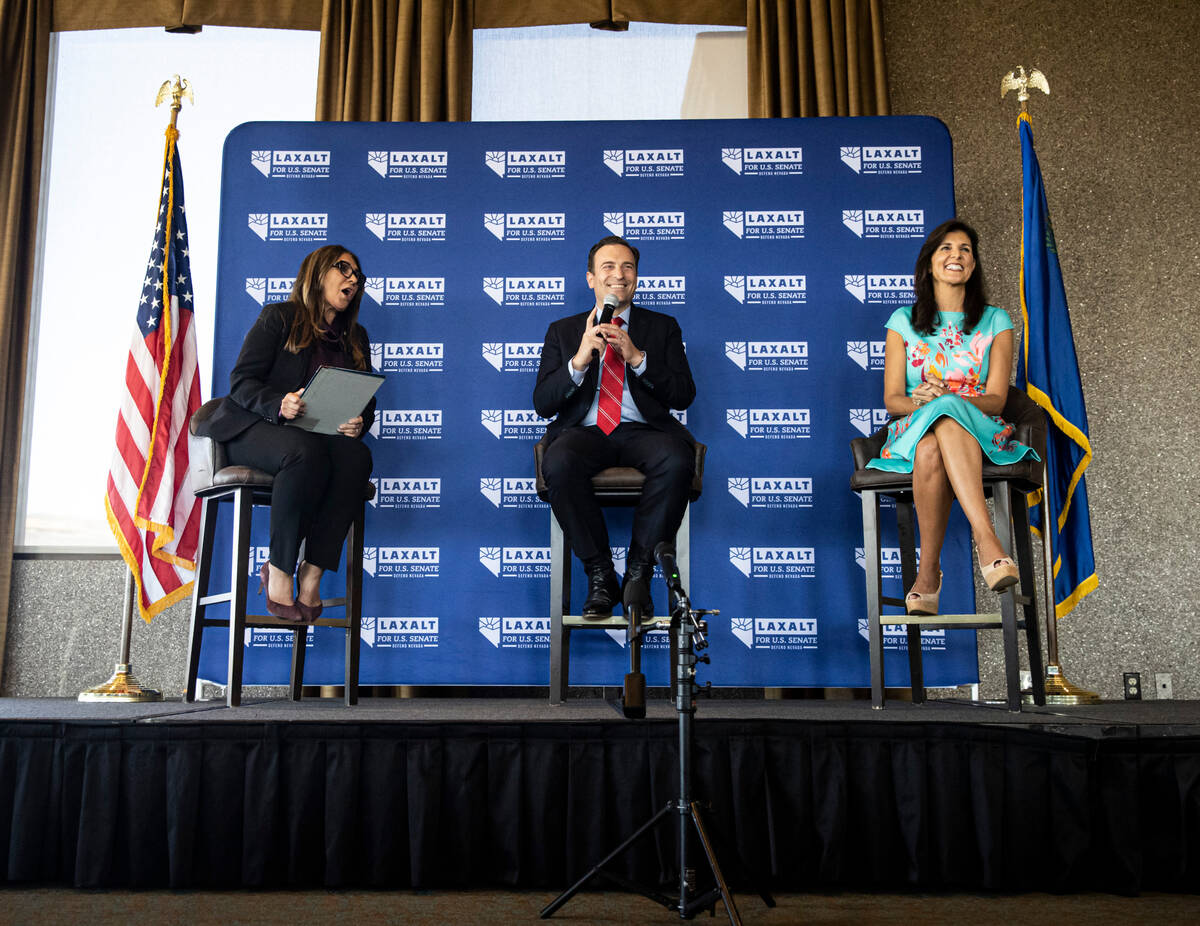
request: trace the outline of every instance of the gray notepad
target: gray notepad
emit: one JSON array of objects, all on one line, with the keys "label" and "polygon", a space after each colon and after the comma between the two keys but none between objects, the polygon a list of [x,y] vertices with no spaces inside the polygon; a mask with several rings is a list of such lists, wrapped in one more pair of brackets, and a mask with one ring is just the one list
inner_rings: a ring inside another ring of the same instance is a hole
[{"label": "gray notepad", "polygon": [[306,407],[303,415],[287,423],[315,433],[336,434],[340,425],[360,415],[385,378],[384,374],[335,367],[321,366],[314,374],[305,388],[302,397]]}]

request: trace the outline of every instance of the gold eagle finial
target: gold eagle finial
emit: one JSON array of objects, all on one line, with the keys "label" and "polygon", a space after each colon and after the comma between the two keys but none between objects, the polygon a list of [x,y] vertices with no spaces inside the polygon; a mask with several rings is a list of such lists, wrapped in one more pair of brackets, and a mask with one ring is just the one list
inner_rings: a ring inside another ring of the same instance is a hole
[{"label": "gold eagle finial", "polygon": [[182,107],[182,99],[185,98],[195,106],[195,101],[190,82],[176,74],[161,85],[156,96],[155,103],[156,107],[169,99],[171,104],[171,126],[174,127],[177,115]]},{"label": "gold eagle finial", "polygon": [[1043,73],[1036,68],[1032,68],[1027,76],[1023,66],[1018,66],[1014,71],[1010,71],[1001,81],[1001,99],[1005,97],[1010,90],[1016,90],[1018,94],[1017,98],[1021,105],[1021,112],[1027,111],[1027,102],[1029,98],[1029,89],[1037,89],[1049,95],[1050,91],[1048,83]]}]

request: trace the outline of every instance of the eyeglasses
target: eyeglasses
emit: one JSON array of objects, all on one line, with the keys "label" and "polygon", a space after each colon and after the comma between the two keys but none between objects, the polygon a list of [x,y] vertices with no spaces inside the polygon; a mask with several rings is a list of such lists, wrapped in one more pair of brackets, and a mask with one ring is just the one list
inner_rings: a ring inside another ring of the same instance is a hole
[{"label": "eyeglasses", "polygon": [[365,278],[364,274],[358,269],[351,265],[348,261],[342,260],[338,260],[332,265],[341,272],[344,277],[348,279],[353,279],[356,283],[361,284]]}]

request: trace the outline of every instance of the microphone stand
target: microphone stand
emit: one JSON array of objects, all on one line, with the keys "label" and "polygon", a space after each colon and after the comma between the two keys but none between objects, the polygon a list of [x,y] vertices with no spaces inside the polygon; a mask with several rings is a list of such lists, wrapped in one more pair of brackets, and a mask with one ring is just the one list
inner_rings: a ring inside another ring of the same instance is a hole
[{"label": "microphone stand", "polygon": [[[741,926],[740,915],[718,863],[714,843],[705,827],[700,803],[692,797],[692,768],[697,662],[710,662],[708,655],[696,657],[696,651],[707,648],[707,623],[699,618],[720,613],[714,609],[693,609],[681,585],[671,589],[672,609],[670,620],[673,695],[677,717],[679,770],[677,798],[666,805],[541,911],[540,918],[549,918],[598,874],[624,888],[638,892],[669,909],[677,911],[682,919],[692,919],[700,910],[713,908],[718,897],[723,900],[731,926]],[[672,812],[677,813],[677,828],[679,875],[677,900],[655,890],[629,881],[604,867],[632,846]],[[697,894],[695,866],[690,857],[693,828],[716,886]],[[759,886],[758,893],[768,907],[776,906],[773,897]],[[750,870],[742,859],[743,868]]]}]

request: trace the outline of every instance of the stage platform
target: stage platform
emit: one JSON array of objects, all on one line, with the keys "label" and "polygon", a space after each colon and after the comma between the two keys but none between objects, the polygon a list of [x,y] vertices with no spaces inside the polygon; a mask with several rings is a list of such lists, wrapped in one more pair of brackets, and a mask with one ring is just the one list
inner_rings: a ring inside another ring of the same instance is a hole
[{"label": "stage platform", "polygon": [[[516,888],[561,889],[673,798],[677,781],[677,724],[672,702],[650,699],[646,720],[626,720],[615,706],[597,699],[575,699],[555,708],[542,699],[367,698],[351,709],[336,701],[254,700],[232,710],[220,703],[93,704],[61,699],[0,699],[0,868],[7,883],[49,883],[89,887],[252,888]],[[1200,702],[1122,702],[1008,712],[1002,706],[943,700],[873,711],[866,701],[699,699],[695,717],[694,793],[707,801],[723,865],[736,887],[750,887],[747,869],[775,890],[1197,891],[1200,887]],[[669,823],[623,856],[617,870],[645,884],[671,881],[674,837]]]}]

